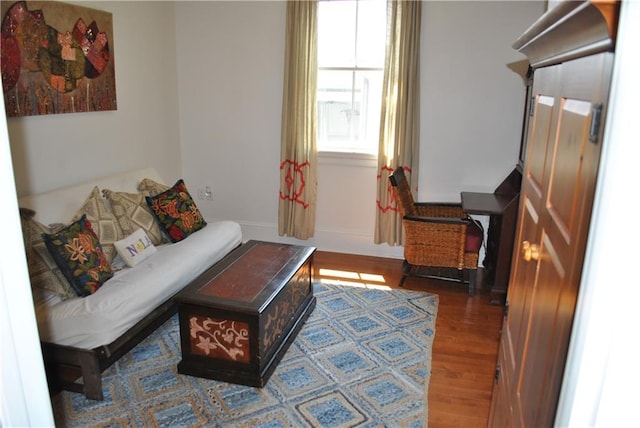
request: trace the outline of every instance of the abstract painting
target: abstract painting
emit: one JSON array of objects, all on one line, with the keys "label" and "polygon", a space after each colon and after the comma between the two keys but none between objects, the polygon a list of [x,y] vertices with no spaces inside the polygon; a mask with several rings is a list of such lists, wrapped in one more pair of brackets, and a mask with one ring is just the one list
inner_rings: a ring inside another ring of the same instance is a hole
[{"label": "abstract painting", "polygon": [[112,13],[55,1],[1,1],[2,20],[1,31],[0,61],[5,107],[7,117],[117,110],[116,100]]}]

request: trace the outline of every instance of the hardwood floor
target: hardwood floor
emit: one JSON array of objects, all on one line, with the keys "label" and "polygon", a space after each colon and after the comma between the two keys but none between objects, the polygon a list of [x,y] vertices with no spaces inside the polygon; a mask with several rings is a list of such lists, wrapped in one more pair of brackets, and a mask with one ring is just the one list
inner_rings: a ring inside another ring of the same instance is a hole
[{"label": "hardwood floor", "polygon": [[[432,370],[428,393],[429,427],[487,427],[495,366],[497,359],[499,337],[502,321],[503,307],[489,304],[489,293],[482,285],[481,273],[478,278],[476,294],[470,298],[467,288],[458,283],[432,279],[409,277],[402,288],[434,293],[439,295],[439,304],[432,355]],[[314,273],[316,277],[342,278],[347,281],[377,283],[397,288],[402,274],[402,260],[317,251],[314,256]]]}]

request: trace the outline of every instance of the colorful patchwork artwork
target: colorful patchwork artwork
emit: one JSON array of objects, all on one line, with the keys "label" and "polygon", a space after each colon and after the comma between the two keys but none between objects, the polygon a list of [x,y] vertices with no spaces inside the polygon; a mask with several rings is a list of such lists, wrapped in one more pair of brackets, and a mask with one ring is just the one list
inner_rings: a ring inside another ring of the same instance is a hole
[{"label": "colorful patchwork artwork", "polygon": [[1,2],[2,17],[0,46],[1,56],[1,72],[6,114],[11,117],[111,110],[116,110],[115,73],[113,51],[112,15],[108,12],[52,1]]}]

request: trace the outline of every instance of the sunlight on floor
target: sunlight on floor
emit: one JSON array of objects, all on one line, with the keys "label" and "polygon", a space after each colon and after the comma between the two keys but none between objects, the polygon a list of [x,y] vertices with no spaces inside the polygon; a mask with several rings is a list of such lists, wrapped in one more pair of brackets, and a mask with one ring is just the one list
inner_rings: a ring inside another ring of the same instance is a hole
[{"label": "sunlight on floor", "polygon": [[384,276],[376,274],[365,273],[361,273],[350,271],[345,271],[326,269],[319,269],[319,278],[321,283],[329,283],[352,287],[377,289],[384,290],[391,290],[391,287],[387,286]]}]

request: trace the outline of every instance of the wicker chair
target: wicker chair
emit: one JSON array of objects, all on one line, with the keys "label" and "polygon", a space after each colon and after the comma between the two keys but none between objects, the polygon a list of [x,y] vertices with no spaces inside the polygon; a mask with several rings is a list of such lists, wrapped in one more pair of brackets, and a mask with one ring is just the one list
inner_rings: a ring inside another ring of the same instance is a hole
[{"label": "wicker chair", "polygon": [[[469,294],[473,295],[478,263],[478,255],[484,235],[481,226],[462,211],[461,204],[449,203],[415,203],[411,191],[402,167],[398,167],[389,177],[401,215],[406,237],[404,251],[403,276],[400,283],[401,287],[409,275],[430,277],[449,280],[458,280],[462,283],[469,282]],[[443,271],[457,271],[457,278],[443,275]],[[465,270],[467,278],[465,282]]]}]

